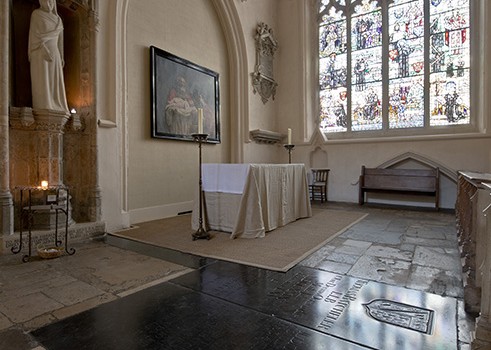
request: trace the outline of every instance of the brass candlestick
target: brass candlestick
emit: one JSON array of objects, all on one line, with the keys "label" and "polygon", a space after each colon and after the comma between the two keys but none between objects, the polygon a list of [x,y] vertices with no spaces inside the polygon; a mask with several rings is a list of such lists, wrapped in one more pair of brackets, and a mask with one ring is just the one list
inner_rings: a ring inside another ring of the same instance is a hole
[{"label": "brass candlestick", "polygon": [[291,153],[293,149],[296,146],[292,144],[285,144],[284,147],[288,150],[289,158],[289,164],[291,164]]},{"label": "brass candlestick", "polygon": [[208,134],[199,133],[195,134],[192,134],[193,139],[198,142],[199,148],[199,226],[196,232],[192,234],[193,240],[201,239],[205,239],[210,240],[211,236],[206,230],[203,225],[203,200],[202,177],[202,143],[207,140]]}]

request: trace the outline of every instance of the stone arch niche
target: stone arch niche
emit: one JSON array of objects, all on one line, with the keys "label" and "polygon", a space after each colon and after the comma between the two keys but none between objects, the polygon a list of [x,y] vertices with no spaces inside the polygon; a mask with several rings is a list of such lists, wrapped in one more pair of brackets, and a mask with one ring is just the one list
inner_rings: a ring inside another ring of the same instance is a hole
[{"label": "stone arch niche", "polygon": [[[442,163],[417,153],[411,152],[405,152],[388,160],[376,167],[379,168],[403,168],[418,169],[439,168],[440,174],[440,207],[450,209],[454,208],[454,204],[457,196],[457,171],[448,167]],[[419,206],[425,206],[420,197],[416,196],[413,199],[414,204],[419,202]],[[376,198],[384,200],[384,195],[374,193],[369,195],[373,198]],[[400,198],[402,202],[410,196],[405,196]],[[432,203],[432,200],[428,200],[427,203]],[[396,197],[399,195],[395,195],[392,197]]]},{"label": "stone arch niche", "polygon": [[[16,186],[38,186],[42,180],[48,180],[51,185],[68,185],[70,192],[71,216],[76,223],[95,222],[101,220],[100,203],[100,190],[98,186],[97,166],[96,109],[95,92],[96,61],[95,63],[96,33],[98,24],[96,0],[57,0],[57,11],[63,22],[64,28],[64,77],[68,106],[75,111],[69,115],[43,115],[32,109],[32,100],[29,65],[27,52],[30,17],[33,10],[39,7],[39,0],[17,0],[10,2],[10,54],[9,131],[9,171],[10,188],[14,198],[14,205],[18,205],[19,198],[15,192]],[[15,221],[18,228],[18,217]]]}]

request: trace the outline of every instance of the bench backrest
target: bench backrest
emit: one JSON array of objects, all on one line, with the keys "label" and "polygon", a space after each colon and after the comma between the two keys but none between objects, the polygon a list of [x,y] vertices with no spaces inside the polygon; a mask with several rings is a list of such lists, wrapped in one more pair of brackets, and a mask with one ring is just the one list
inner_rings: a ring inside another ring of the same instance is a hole
[{"label": "bench backrest", "polygon": [[374,189],[388,189],[414,191],[433,192],[438,192],[439,182],[439,169],[397,169],[389,168],[385,169],[381,168],[366,168],[362,165],[362,173],[360,178],[361,184],[364,187]]},{"label": "bench backrest", "polygon": [[328,177],[330,169],[312,169],[313,177],[314,182],[325,182],[327,185]]}]

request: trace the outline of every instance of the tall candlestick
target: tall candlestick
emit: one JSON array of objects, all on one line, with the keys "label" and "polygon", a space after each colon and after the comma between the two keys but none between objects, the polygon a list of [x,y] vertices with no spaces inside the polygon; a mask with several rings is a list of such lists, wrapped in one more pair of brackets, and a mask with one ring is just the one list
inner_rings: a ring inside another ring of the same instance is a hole
[{"label": "tall candlestick", "polygon": [[202,134],[203,132],[203,110],[202,108],[198,108],[198,134]]},{"label": "tall candlestick", "polygon": [[288,144],[292,144],[292,129],[290,128],[288,128]]}]

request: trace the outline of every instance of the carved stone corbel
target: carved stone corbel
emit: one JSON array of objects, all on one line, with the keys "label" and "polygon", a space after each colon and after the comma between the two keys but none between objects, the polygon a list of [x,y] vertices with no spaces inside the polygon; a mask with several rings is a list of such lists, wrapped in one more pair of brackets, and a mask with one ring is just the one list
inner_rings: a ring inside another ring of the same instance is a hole
[{"label": "carved stone corbel", "polygon": [[272,144],[279,143],[285,136],[283,134],[271,131],[258,129],[257,129],[250,131],[250,135],[253,140],[258,143],[268,144]]},{"label": "carved stone corbel", "polygon": [[277,49],[278,44],[277,43],[273,36],[272,29],[268,27],[265,23],[260,23],[257,27],[255,36],[256,46],[256,61],[255,70],[252,74],[253,93],[259,93],[264,104],[265,104],[271,96],[274,100],[276,89],[278,85],[274,79],[273,66],[274,53]]}]

